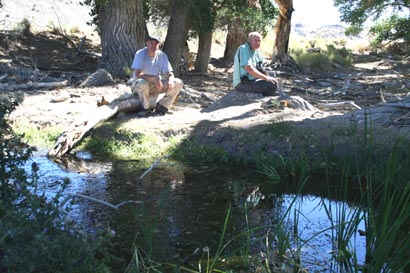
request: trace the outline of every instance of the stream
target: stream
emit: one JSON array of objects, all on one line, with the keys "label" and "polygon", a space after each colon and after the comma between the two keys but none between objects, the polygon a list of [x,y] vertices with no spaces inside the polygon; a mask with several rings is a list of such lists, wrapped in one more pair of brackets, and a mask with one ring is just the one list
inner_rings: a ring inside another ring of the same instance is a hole
[{"label": "stream", "polygon": [[[80,153],[64,162],[57,163],[49,159],[39,151],[27,164],[27,170],[34,160],[40,167],[39,189],[51,197],[56,193],[62,180],[67,178],[71,181],[63,194],[79,194],[95,198],[114,205],[120,204],[119,208],[115,209],[94,201],[83,198],[75,198],[68,202],[69,215],[75,227],[84,229],[90,233],[109,227],[113,234],[117,255],[128,261],[132,254],[133,245],[141,246],[154,260],[170,262],[175,264],[184,263],[194,266],[198,259],[207,255],[207,251],[213,255],[218,249],[226,222],[226,231],[222,240],[224,248],[221,256],[239,256],[245,252],[258,257],[261,253],[276,252],[281,239],[276,228],[280,227],[288,236],[290,247],[286,249],[286,256],[291,257],[299,254],[302,266],[309,272],[331,272],[337,265],[334,258],[336,234],[330,227],[337,224],[337,216],[340,211],[348,212],[356,207],[348,200],[333,200],[317,194],[317,188],[325,187],[320,179],[314,181],[312,190],[307,187],[299,194],[282,183],[278,185],[262,179],[251,170],[243,170],[220,166],[189,166],[174,162],[160,163],[141,179],[141,175],[147,170],[137,161],[125,161],[107,162],[95,161],[86,153]],[[350,250],[355,253],[359,264],[363,264],[365,257],[365,238],[357,234],[350,242]],[[361,222],[358,228],[364,230],[364,226]]]}]

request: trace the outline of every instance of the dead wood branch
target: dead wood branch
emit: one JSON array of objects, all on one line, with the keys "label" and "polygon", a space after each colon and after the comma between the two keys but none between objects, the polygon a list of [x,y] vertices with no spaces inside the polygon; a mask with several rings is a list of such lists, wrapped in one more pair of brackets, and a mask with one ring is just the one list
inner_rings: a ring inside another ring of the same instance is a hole
[{"label": "dead wood branch", "polygon": [[162,160],[167,157],[167,155],[162,157],[161,157],[156,160],[155,161],[150,167],[151,168],[149,168],[139,177],[138,182],[139,182],[149,173],[157,166],[160,164],[161,160]]},{"label": "dead wood branch", "polygon": [[84,45],[86,40],[86,36],[83,36],[81,39],[79,44],[77,48],[77,52],[80,54],[82,54],[87,55],[92,57],[101,58],[101,54],[92,52],[88,52],[88,51],[82,49],[82,48]]},{"label": "dead wood branch", "polygon": [[76,198],[80,198],[95,202],[109,207],[115,209],[117,209],[122,206],[131,203],[135,203],[133,204],[139,203],[143,203],[143,201],[139,201],[133,200],[123,201],[116,205],[114,205],[110,203],[103,200],[98,199],[93,197],[81,194],[68,194],[65,198],[60,204],[60,208],[63,208],[66,203],[70,200]]},{"label": "dead wood branch", "polygon": [[213,103],[217,100],[211,98],[205,94],[203,93],[201,93],[201,97]]},{"label": "dead wood branch", "polygon": [[351,101],[342,101],[344,102],[327,103],[318,104],[319,107],[330,108],[334,108],[342,106],[351,106],[357,109],[363,109],[355,103]]},{"label": "dead wood branch", "polygon": [[3,83],[7,81],[8,77],[8,76],[9,75],[5,74],[1,76],[0,77],[0,83]]},{"label": "dead wood branch", "polygon": [[71,97],[67,96],[59,96],[61,97],[57,97],[50,99],[51,104],[52,103],[56,103],[63,102],[69,99]]},{"label": "dead wood branch", "polygon": [[68,81],[62,81],[60,82],[30,82],[22,84],[16,84],[12,85],[6,84],[0,84],[0,90],[11,91],[17,90],[20,89],[42,88],[50,89],[55,88],[63,87],[67,86]]},{"label": "dead wood branch", "polygon": [[48,156],[53,157],[58,157],[63,155],[69,152],[81,141],[85,134],[95,126],[101,122],[109,119],[115,115],[120,112],[126,112],[143,109],[141,103],[135,96],[131,95],[127,95],[116,99],[109,104],[93,109],[93,114],[87,113],[85,114],[66,131],[65,131],[57,138],[56,142],[52,148],[48,151]]},{"label": "dead wood branch", "polygon": [[82,37],[78,46],[77,47],[75,43],[62,29],[61,31],[61,26],[59,30],[55,30],[55,33],[63,37],[70,45],[70,46],[78,52],[78,54],[82,54],[98,58],[101,58],[101,54],[86,51],[81,48],[84,46],[86,40],[86,36],[84,36]]}]

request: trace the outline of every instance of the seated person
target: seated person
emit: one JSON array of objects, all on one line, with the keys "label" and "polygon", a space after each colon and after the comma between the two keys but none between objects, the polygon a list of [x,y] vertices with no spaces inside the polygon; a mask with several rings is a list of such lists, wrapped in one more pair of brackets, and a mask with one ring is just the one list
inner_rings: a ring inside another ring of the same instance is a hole
[{"label": "seated person", "polygon": [[251,32],[248,36],[248,42],[240,46],[237,51],[234,58],[233,86],[236,91],[243,92],[261,93],[265,96],[271,96],[275,95],[278,83],[274,76],[274,72],[268,72],[263,70],[263,57],[259,49],[263,37],[257,32]]},{"label": "seated person", "polygon": [[[183,86],[182,80],[174,77],[173,70],[166,54],[159,49],[160,41],[158,37],[150,35],[146,39],[146,47],[137,51],[134,57],[131,68],[134,69],[134,78],[131,88],[133,93],[139,96],[139,98],[142,102],[143,110],[138,113],[138,117],[143,117],[153,112],[157,115],[162,115],[166,114],[174,102]],[[157,99],[160,93],[165,93],[165,96],[156,103]]]}]

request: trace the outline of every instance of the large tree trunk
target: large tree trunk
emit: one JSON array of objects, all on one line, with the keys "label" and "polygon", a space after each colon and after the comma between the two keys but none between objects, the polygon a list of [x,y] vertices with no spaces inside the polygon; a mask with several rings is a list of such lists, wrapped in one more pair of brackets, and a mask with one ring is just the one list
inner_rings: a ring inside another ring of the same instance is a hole
[{"label": "large tree trunk", "polygon": [[195,64],[195,71],[198,72],[203,73],[207,73],[208,69],[208,64],[210,59],[212,42],[212,36],[213,32],[211,31],[201,31],[199,35],[199,39],[198,52]]},{"label": "large tree trunk", "polygon": [[226,42],[223,60],[224,60],[225,66],[230,66],[233,62],[235,53],[239,46],[247,41],[247,35],[241,25],[240,19],[236,18],[238,19],[234,19],[228,27],[228,33],[226,38]]},{"label": "large tree trunk", "polygon": [[181,0],[175,0],[173,4],[166,38],[163,50],[167,55],[172,66],[174,70],[175,75],[178,76],[179,74],[179,65],[181,58],[184,54],[184,45],[185,47],[188,31],[188,16],[190,8],[191,7]]},{"label": "large tree trunk", "polygon": [[106,4],[101,4],[99,11],[99,25],[101,32],[102,57],[99,64],[100,68],[104,68],[114,76],[121,77],[126,77],[126,68],[130,68],[136,49],[144,47],[144,39],[148,33],[143,14],[143,0],[124,0],[120,1],[114,0],[108,0]]},{"label": "large tree trunk", "polygon": [[289,36],[291,31],[291,17],[294,10],[293,7],[293,0],[274,0],[279,6],[279,14],[277,22],[275,29],[275,40],[272,57],[272,62],[280,61],[288,57]]}]

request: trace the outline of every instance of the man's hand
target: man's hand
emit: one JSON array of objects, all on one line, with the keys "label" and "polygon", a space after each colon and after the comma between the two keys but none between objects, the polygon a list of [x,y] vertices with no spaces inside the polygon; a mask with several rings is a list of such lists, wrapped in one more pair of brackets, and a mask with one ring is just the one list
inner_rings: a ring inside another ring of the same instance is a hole
[{"label": "man's hand", "polygon": [[168,89],[170,90],[174,89],[175,85],[175,83],[173,79],[171,80],[169,80],[168,83]]},{"label": "man's hand", "polygon": [[273,83],[279,84],[278,83],[278,82],[276,78],[269,76],[267,76],[266,81]]},{"label": "man's hand", "polygon": [[158,90],[162,90],[163,88],[163,84],[161,78],[162,77],[159,77],[157,78],[155,84],[156,82],[156,89]]},{"label": "man's hand", "polygon": [[245,70],[251,75],[256,78],[264,80],[268,82],[274,83],[278,84],[277,80],[275,78],[268,75],[262,73],[254,67],[252,66],[245,66]]},{"label": "man's hand", "polygon": [[167,76],[168,76],[168,90],[170,90],[174,89],[175,85],[174,78],[174,74],[171,72],[169,72]]}]

